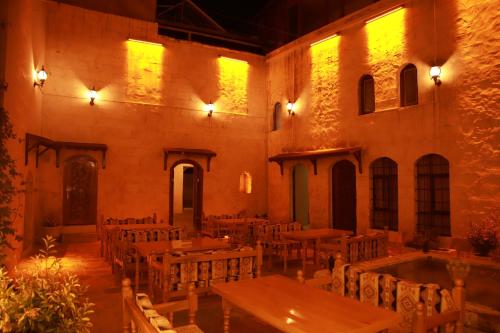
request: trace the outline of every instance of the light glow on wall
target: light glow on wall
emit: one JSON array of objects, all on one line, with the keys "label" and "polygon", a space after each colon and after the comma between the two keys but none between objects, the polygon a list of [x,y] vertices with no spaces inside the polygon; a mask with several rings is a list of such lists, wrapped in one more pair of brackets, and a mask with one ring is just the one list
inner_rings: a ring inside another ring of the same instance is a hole
[{"label": "light glow on wall", "polygon": [[218,85],[220,96],[219,100],[217,101],[218,109],[224,112],[243,114],[247,114],[248,92],[248,80],[249,64],[245,61],[224,57],[219,57],[218,62],[219,76]]},{"label": "light glow on wall", "polygon": [[337,37],[324,40],[311,46],[311,107],[309,111],[311,112],[311,133],[316,139],[325,138],[337,130],[340,117],[338,101],[339,97],[339,82],[338,78],[339,72],[339,47],[340,39],[337,35]]},{"label": "light glow on wall", "polygon": [[163,65],[164,49],[163,45],[159,44],[133,40],[126,41],[127,53],[127,78],[126,96],[129,101],[143,103],[160,104],[162,96],[163,72]]},{"label": "light glow on wall", "polygon": [[405,45],[406,24],[405,20],[407,9],[402,7],[397,10],[389,12],[377,17],[365,25],[365,29],[367,40],[367,45],[368,63],[371,69],[371,74],[374,78],[375,82],[376,98],[376,109],[393,108],[399,106],[399,97],[397,80],[398,76],[393,74],[398,72],[399,66],[406,61],[406,43]]}]

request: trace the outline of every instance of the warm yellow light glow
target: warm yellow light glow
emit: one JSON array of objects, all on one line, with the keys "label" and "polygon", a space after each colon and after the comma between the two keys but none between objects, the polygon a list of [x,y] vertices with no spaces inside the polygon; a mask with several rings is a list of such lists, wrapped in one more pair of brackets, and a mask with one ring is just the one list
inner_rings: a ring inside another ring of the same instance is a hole
[{"label": "warm yellow light glow", "polygon": [[215,111],[215,105],[210,101],[209,103],[205,105],[205,110],[208,114],[209,117],[211,117],[213,112]]},{"label": "warm yellow light glow", "polygon": [[401,6],[400,6],[393,9],[387,11],[377,16],[366,21],[365,23],[368,24],[377,20],[384,17],[399,11],[405,7]]},{"label": "warm yellow light glow", "polygon": [[125,76],[127,80],[126,93],[127,99],[134,102],[156,104],[160,104],[163,96],[162,86],[163,80],[163,67],[164,47],[160,44],[138,42],[134,40],[130,40],[126,42],[127,50],[127,75]]},{"label": "warm yellow light glow", "polygon": [[[339,48],[340,38],[331,38],[315,45],[310,48],[311,56],[311,105],[308,109],[311,115],[311,133],[315,139],[321,140],[333,137],[338,128],[340,114],[339,103]],[[324,126],[327,122],[328,126]]]},{"label": "warm yellow light glow", "polygon": [[131,42],[145,44],[156,46],[160,46],[163,47],[164,45],[160,43],[146,41],[130,38],[129,37],[128,42]]},{"label": "warm yellow light glow", "polygon": [[436,78],[440,77],[441,73],[441,68],[438,66],[432,66],[430,69],[430,77],[432,78]]},{"label": "warm yellow light glow", "polygon": [[335,35],[330,36],[315,42],[310,44],[311,47],[316,45],[322,43],[339,36],[338,34],[333,34]]},{"label": "warm yellow light glow", "polygon": [[90,100],[90,105],[94,105],[96,99],[98,95],[96,89],[95,91],[95,87],[94,87],[88,91],[88,97]]},{"label": "warm yellow light glow", "polygon": [[295,103],[289,101],[287,104],[287,110],[290,115],[294,115],[296,110]]},{"label": "warm yellow light glow", "polygon": [[42,66],[40,70],[34,72],[34,86],[38,86],[42,87],[48,76],[44,68],[44,66]]},{"label": "warm yellow light glow", "polygon": [[367,41],[368,64],[371,69],[371,74],[374,78],[375,82],[376,100],[376,108],[383,102],[383,108],[399,107],[399,98],[398,89],[393,88],[398,86],[397,79],[399,77],[393,74],[398,71],[398,66],[403,63],[408,59],[406,55],[407,50],[405,42],[407,38],[405,29],[406,25],[405,19],[407,10],[403,6],[397,10],[388,12],[366,25],[365,26]]},{"label": "warm yellow light glow", "polygon": [[219,76],[218,85],[220,96],[217,102],[221,111],[242,114],[247,114],[247,96],[248,78],[249,66],[247,62],[225,57],[218,57]]},{"label": "warm yellow light glow", "polygon": [[247,61],[233,58],[225,57],[226,56],[221,56],[218,58],[223,59],[229,61],[241,62],[247,64],[249,63]]}]

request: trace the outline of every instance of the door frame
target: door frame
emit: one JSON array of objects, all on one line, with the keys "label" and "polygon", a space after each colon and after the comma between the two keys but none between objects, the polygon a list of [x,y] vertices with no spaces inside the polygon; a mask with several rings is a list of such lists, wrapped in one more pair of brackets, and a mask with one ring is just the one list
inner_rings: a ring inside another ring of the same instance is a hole
[{"label": "door frame", "polygon": [[69,167],[71,163],[75,160],[82,159],[82,158],[95,164],[93,178],[91,186],[91,191],[92,201],[90,207],[91,212],[89,213],[92,217],[93,223],[85,224],[80,225],[97,225],[97,215],[98,193],[98,164],[96,159],[89,155],[75,155],[70,157],[65,160],[63,169],[62,194],[63,218],[63,226],[68,226],[77,225],[79,224],[72,224],[68,223],[69,219],[69,208],[66,191],[67,185],[69,178]]},{"label": "door frame", "polygon": [[201,223],[203,208],[203,169],[199,163],[193,160],[189,159],[182,159],[176,161],[172,164],[170,168],[169,183],[169,224],[173,226],[174,206],[174,170],[177,165],[182,164],[189,164],[193,165],[193,182],[197,184],[197,186],[194,186],[193,197],[193,225],[197,231],[201,231]]},{"label": "door frame", "polygon": [[336,161],[331,167],[330,170],[330,192],[331,190],[330,205],[331,227],[335,229],[335,210],[334,203],[336,199],[334,181],[335,181],[334,172],[336,166],[340,163],[345,162],[349,162],[353,167],[354,173],[353,171],[354,179],[354,189],[353,187],[354,195],[354,229],[349,229],[356,234],[358,225],[357,224],[357,180],[356,165],[351,160],[345,159]]},{"label": "door frame", "polygon": [[297,163],[292,166],[290,170],[290,183],[291,187],[290,191],[291,197],[290,199],[291,203],[291,210],[290,214],[293,221],[296,221],[297,216],[296,215],[297,206],[296,199],[296,181],[297,183],[296,177],[296,173],[297,167],[302,167],[306,177],[306,184],[305,193],[307,200],[307,223],[302,227],[310,225],[310,205],[309,198],[310,200],[309,194],[310,196],[309,189],[309,170],[306,165],[301,163]]}]

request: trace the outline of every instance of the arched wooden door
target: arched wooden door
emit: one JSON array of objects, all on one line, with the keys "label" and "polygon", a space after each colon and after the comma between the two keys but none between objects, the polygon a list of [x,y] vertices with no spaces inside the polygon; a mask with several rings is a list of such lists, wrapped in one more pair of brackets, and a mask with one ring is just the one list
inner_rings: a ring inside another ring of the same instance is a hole
[{"label": "arched wooden door", "polygon": [[170,170],[170,183],[169,190],[170,188],[169,203],[169,224],[172,225],[174,224],[174,170],[177,165],[182,164],[191,164],[193,167],[192,183],[193,185],[192,197],[193,215],[193,226],[196,231],[201,231],[201,224],[203,208],[203,170],[200,164],[192,160],[184,159],[176,161],[171,167]]},{"label": "arched wooden door", "polygon": [[97,164],[95,160],[87,156],[77,156],[66,160],[64,167],[63,196],[63,217],[64,225],[81,225],[96,224],[97,210]]},{"label": "arched wooden door", "polygon": [[333,228],[352,231],[356,234],[356,169],[353,163],[347,160],[342,160],[335,164],[332,169],[332,214]]}]

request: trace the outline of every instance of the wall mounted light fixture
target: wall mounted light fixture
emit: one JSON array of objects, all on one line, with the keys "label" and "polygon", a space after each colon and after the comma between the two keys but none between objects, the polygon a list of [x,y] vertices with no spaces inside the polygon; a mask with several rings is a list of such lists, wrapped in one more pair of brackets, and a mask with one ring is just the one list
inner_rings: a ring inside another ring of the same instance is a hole
[{"label": "wall mounted light fixture", "polygon": [[287,110],[289,114],[289,115],[294,116],[295,114],[295,103],[290,101],[287,104]]},{"label": "wall mounted light fixture", "polygon": [[130,38],[129,38],[126,40],[130,42],[146,44],[154,46],[163,46],[161,47],[165,46],[161,43],[152,42],[143,40],[136,39]]},{"label": "wall mounted light fixture", "polygon": [[215,110],[215,106],[211,101],[207,104],[206,105],[206,110],[208,113],[208,117],[212,117],[212,115]]},{"label": "wall mounted light fixture", "polygon": [[441,78],[440,80],[441,72],[441,67],[439,66],[432,66],[430,69],[429,73],[432,80],[433,78],[435,85],[439,86],[441,83]]},{"label": "wall mounted light fixture", "polygon": [[93,86],[92,89],[89,90],[88,94],[89,100],[90,98],[90,103],[88,104],[93,105],[95,104],[94,102],[97,97],[97,92],[95,88],[95,86]]},{"label": "wall mounted light fixture", "polygon": [[43,87],[44,83],[48,77],[43,65],[42,65],[41,69],[38,71],[36,73],[33,86],[36,87],[36,86]]},{"label": "wall mounted light fixture", "polygon": [[311,43],[310,45],[311,47],[316,45],[319,44],[320,44],[327,41],[339,36],[339,35],[340,34],[336,33],[332,35],[315,42]]},{"label": "wall mounted light fixture", "polygon": [[392,9],[386,11],[372,18],[367,20],[365,23],[366,24],[370,23],[379,19],[386,16],[396,12],[404,8],[404,6],[399,6]]}]

